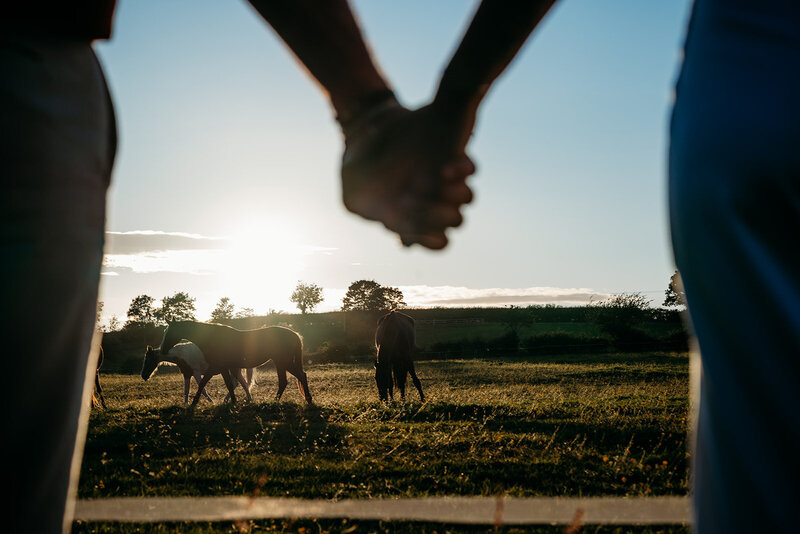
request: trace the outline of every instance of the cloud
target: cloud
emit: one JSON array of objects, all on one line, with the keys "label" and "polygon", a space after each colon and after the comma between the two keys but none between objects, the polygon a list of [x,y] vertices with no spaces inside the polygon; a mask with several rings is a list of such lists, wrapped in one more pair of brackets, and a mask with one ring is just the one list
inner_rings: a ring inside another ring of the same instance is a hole
[{"label": "cloud", "polygon": [[127,269],[136,273],[152,273],[161,272],[200,275],[231,272],[237,265],[262,263],[269,250],[264,247],[265,241],[271,241],[287,259],[295,259],[314,254],[332,255],[337,248],[308,245],[272,239],[270,234],[255,234],[242,238],[207,236],[191,233],[138,230],[126,232],[106,232],[105,254],[103,263],[106,268]]},{"label": "cloud", "polygon": [[108,256],[126,255],[150,252],[184,250],[211,250],[225,248],[229,240],[222,237],[213,237],[181,232],[169,232],[145,230],[140,231],[118,232],[106,232],[106,241],[105,250]]},{"label": "cloud", "polygon": [[224,251],[220,250],[174,250],[152,251],[134,254],[106,254],[103,261],[105,268],[128,269],[136,273],[149,273],[162,272],[183,273],[197,275],[205,275],[218,272],[225,266]]},{"label": "cloud", "polygon": [[398,288],[404,293],[406,303],[410,306],[442,306],[446,307],[477,306],[491,306],[539,304],[586,305],[592,298],[596,300],[608,295],[596,292],[588,288],[566,288],[544,287],[514,288],[473,288],[449,286],[406,286]]}]

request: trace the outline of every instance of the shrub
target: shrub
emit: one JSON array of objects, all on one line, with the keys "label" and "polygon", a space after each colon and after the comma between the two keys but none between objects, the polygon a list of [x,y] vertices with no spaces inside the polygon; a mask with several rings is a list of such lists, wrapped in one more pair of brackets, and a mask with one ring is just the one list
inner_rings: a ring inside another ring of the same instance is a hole
[{"label": "shrub", "polygon": [[309,356],[316,362],[339,363],[350,362],[354,360],[352,352],[347,344],[341,343],[333,343],[323,342],[317,351]]}]

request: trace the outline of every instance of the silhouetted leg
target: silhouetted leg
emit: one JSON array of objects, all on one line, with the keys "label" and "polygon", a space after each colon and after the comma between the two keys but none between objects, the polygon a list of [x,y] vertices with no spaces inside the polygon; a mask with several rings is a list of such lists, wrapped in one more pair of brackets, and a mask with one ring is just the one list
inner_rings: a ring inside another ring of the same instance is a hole
[{"label": "silhouetted leg", "polygon": [[225,369],[222,373],[223,378],[229,393],[228,392],[228,397],[233,405],[236,403],[235,391],[236,385],[236,380],[233,375],[233,371],[229,369]]},{"label": "silhouetted leg", "polygon": [[280,400],[281,397],[286,387],[288,382],[286,374],[286,369],[277,368],[278,381],[278,387],[276,395],[276,400]]},{"label": "silhouetted leg", "polygon": [[[213,403],[213,399],[210,396],[205,388],[200,388],[199,391],[201,391],[203,396],[210,402]],[[194,375],[195,380],[199,388],[199,386],[202,377],[201,373],[197,372]]]},{"label": "silhouetted leg", "polygon": [[106,406],[104,399],[99,377],[99,371],[95,376],[95,388],[97,392],[100,399],[101,405],[105,410]]},{"label": "silhouetted leg", "polygon": [[297,381],[298,389],[304,397],[308,404],[312,404],[312,398],[309,389],[307,379],[307,375],[303,369],[294,369],[291,373],[296,377]]},{"label": "silhouetted leg", "polygon": [[203,391],[206,385],[215,373],[207,372],[202,378],[198,386],[198,390],[193,399],[191,405],[192,407],[196,406]]},{"label": "silhouetted leg", "polygon": [[19,25],[12,31],[3,30],[0,45],[0,177],[0,293],[5,301],[15,305],[0,312],[4,347],[4,373],[12,378],[2,413],[4,454],[3,483],[13,491],[4,506],[3,532],[70,532],[89,414],[89,405],[99,354],[99,336],[94,343],[97,296],[103,254],[105,199],[114,153],[113,117],[104,80],[88,40],[66,39],[47,32],[33,32]]},{"label": "silhouetted leg", "polygon": [[412,379],[412,381],[419,393],[421,401],[424,402],[425,398],[422,389],[421,383],[416,374],[412,363],[412,367],[409,369],[409,373]]},{"label": "silhouetted leg", "polygon": [[[236,370],[234,374],[237,382],[241,385],[245,392],[246,397],[248,401],[252,401],[252,398],[249,389],[250,386],[249,381],[246,381],[242,373],[242,368]],[[252,370],[248,369],[248,373]]]},{"label": "silhouetted leg", "polygon": [[255,369],[253,368],[247,368],[246,373],[246,377],[248,385],[248,390],[250,390],[255,383],[254,378],[254,373]]}]

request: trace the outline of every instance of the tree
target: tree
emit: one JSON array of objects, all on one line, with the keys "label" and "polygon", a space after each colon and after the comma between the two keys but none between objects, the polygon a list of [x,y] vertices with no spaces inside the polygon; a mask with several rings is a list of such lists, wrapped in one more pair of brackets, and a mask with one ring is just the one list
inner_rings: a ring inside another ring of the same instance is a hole
[{"label": "tree", "polygon": [[156,319],[156,311],[153,306],[155,299],[148,295],[144,294],[136,297],[131,301],[127,314],[128,323],[137,324],[154,324]]},{"label": "tree", "polygon": [[106,332],[115,332],[120,330],[121,329],[121,325],[119,320],[117,316],[113,314],[109,321]]},{"label": "tree", "polygon": [[312,284],[305,284],[301,281],[298,281],[297,285],[289,300],[295,303],[301,314],[305,314],[308,312],[313,310],[323,300],[322,293],[322,287]]},{"label": "tree", "polygon": [[187,292],[176,292],[173,296],[162,298],[162,306],[155,311],[156,319],[162,322],[185,320],[195,320],[195,299],[190,297]]},{"label": "tree", "polygon": [[244,318],[253,317],[255,314],[254,309],[250,307],[243,307],[235,314],[235,318],[240,319]]},{"label": "tree", "polygon": [[613,295],[607,299],[588,305],[588,317],[602,330],[620,341],[641,341],[646,335],[642,332],[641,327],[648,318],[650,310],[650,301],[640,293],[624,293]]},{"label": "tree", "polygon": [[402,293],[399,289],[391,287],[385,287],[372,280],[358,280],[350,285],[343,301],[342,311],[386,311],[405,306]]},{"label": "tree", "polygon": [[234,317],[234,306],[228,297],[222,297],[219,301],[214,309],[211,313],[210,320],[212,322],[222,324],[229,324]]},{"label": "tree", "polygon": [[97,329],[99,330],[102,317],[102,314],[104,306],[104,302],[102,301],[98,301],[96,307],[96,320],[95,324]]},{"label": "tree", "polygon": [[404,307],[406,306],[402,292],[397,288],[383,286],[381,290],[382,303],[381,304],[380,310],[391,310]]},{"label": "tree", "polygon": [[671,277],[667,290],[665,290],[665,299],[662,306],[669,307],[685,306],[687,305],[685,292],[683,286],[682,280],[679,272],[676,270]]}]

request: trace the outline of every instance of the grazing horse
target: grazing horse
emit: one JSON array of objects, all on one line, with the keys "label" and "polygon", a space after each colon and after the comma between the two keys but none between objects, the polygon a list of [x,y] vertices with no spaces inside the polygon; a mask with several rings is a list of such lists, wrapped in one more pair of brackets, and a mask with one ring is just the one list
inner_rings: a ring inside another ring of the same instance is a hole
[{"label": "grazing horse", "polygon": [[422,389],[420,381],[415,373],[412,356],[415,345],[415,326],[414,319],[407,315],[393,310],[379,319],[375,336],[375,342],[377,350],[377,357],[374,363],[375,369],[375,378],[380,399],[385,402],[388,398],[393,400],[393,384],[398,387],[402,400],[404,400],[406,378],[409,373],[423,403],[425,398]]},{"label": "grazing horse", "polygon": [[[181,339],[192,341],[201,349],[209,366],[202,378],[200,385],[201,390],[214,374],[223,374],[224,378],[230,375],[230,370],[238,368],[254,368],[271,360],[275,362],[278,379],[278,387],[276,399],[280,398],[287,384],[286,371],[296,377],[298,386],[307,403],[311,404],[312,400],[307,381],[307,376],[303,368],[302,341],[299,335],[291,329],[278,326],[263,327],[251,330],[240,330],[224,325],[191,321],[168,322],[160,348],[161,352],[169,351]],[[232,379],[226,379],[231,399],[235,404],[235,396],[231,385]],[[191,405],[196,405],[199,400],[199,390]]]},{"label": "grazing horse", "polygon": [[[199,387],[202,377],[202,373],[208,369],[208,365],[202,352],[196,345],[190,342],[176,344],[166,355],[148,345],[143,363],[141,374],[143,380],[148,380],[158,366],[164,361],[178,366],[184,378],[184,404],[188,404],[188,396],[191,378],[194,377]],[[235,378],[242,386],[248,398],[251,399],[249,389],[253,382],[253,369],[247,369],[247,380],[242,376],[241,369],[237,369],[234,373]],[[201,392],[208,401],[214,402],[204,387]]]},{"label": "grazing horse", "polygon": [[[95,382],[91,397],[91,407],[98,407],[100,404],[105,409],[106,407],[100,382],[100,369],[104,360],[104,352],[101,345],[99,356],[97,361],[95,377]],[[99,396],[99,402],[97,401]]]}]

